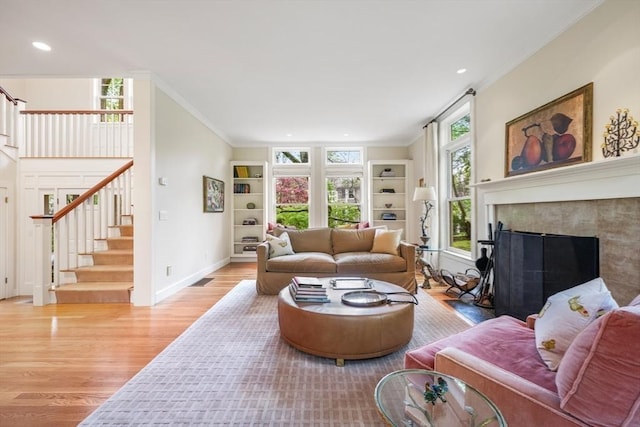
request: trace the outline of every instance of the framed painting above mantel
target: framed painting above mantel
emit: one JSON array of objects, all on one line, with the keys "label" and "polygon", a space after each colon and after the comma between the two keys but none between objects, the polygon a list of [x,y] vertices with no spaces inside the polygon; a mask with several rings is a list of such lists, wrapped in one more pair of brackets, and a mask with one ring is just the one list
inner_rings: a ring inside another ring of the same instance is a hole
[{"label": "framed painting above mantel", "polygon": [[593,82],[584,86],[514,119],[506,123],[505,162],[505,177],[517,175],[585,162],[591,161],[592,137]]}]

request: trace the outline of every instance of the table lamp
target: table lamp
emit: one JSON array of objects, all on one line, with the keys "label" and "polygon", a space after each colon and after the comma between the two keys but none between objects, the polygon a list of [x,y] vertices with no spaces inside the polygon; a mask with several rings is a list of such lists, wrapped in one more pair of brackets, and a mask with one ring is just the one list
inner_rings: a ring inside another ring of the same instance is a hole
[{"label": "table lamp", "polygon": [[424,201],[424,211],[422,215],[419,220],[421,224],[422,233],[421,238],[423,245],[426,245],[430,238],[427,234],[427,222],[429,217],[430,211],[434,208],[434,203],[437,199],[434,187],[431,186],[427,187],[416,187],[414,191],[413,201]]}]

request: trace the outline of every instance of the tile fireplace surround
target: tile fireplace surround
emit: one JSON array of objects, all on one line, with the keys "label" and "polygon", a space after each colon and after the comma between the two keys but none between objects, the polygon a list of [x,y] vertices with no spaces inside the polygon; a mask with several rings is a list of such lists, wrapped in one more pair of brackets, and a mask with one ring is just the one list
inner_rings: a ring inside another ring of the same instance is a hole
[{"label": "tile fireplace surround", "polygon": [[594,236],[600,238],[600,273],[618,303],[622,305],[629,303],[640,291],[640,155],[631,155],[621,158],[588,163],[482,183],[476,186],[481,204],[485,207],[486,222],[496,223],[501,220],[507,229],[543,233]]}]

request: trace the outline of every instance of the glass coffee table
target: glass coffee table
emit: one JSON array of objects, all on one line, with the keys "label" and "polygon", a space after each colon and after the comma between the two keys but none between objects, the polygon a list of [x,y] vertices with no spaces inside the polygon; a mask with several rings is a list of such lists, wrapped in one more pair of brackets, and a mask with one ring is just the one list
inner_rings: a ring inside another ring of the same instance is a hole
[{"label": "glass coffee table", "polygon": [[450,376],[433,371],[413,369],[392,372],[380,380],[375,389],[375,399],[378,410],[386,422],[393,426],[417,426],[421,427],[444,426],[467,426],[471,427],[498,426],[508,426],[498,408],[482,393],[458,379]]}]

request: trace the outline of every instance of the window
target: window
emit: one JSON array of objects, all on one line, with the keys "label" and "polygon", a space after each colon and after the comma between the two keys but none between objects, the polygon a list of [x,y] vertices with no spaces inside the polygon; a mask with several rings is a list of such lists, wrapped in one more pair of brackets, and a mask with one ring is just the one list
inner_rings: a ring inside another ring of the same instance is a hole
[{"label": "window", "polygon": [[[108,78],[96,79],[97,92],[96,101],[96,108],[102,110],[122,110],[130,108],[131,103],[129,98],[132,91],[132,83],[130,79],[120,78]],[[125,121],[125,116],[121,114],[102,114],[100,120],[102,122],[120,122]]]},{"label": "window", "polygon": [[447,244],[448,249],[470,255],[471,250],[472,222],[472,203],[470,187],[472,172],[472,166],[471,145],[472,141],[470,105],[466,104],[443,120],[440,127],[441,166],[441,181],[446,185],[442,202],[446,212],[444,216],[446,223],[444,240]]},{"label": "window", "polygon": [[304,165],[309,165],[310,161],[309,150],[303,149],[274,149],[274,165],[291,165],[295,166]]},{"label": "window", "polygon": [[362,156],[362,149],[326,149],[326,153],[325,160],[327,165],[363,165]]},{"label": "window", "polygon": [[362,218],[362,188],[363,166],[363,148],[324,148],[326,205],[326,222],[329,227],[333,228],[352,225],[360,222]]},{"label": "window", "polygon": [[360,222],[362,217],[361,207],[362,199],[361,194],[362,188],[360,176],[340,176],[338,177],[326,177],[327,203],[327,222],[329,227],[333,228],[345,225],[356,224]]},{"label": "window", "polygon": [[276,223],[286,226],[291,226],[300,229],[305,229],[309,227],[309,176],[279,176],[274,178],[275,184],[275,211]]},{"label": "window", "polygon": [[273,179],[274,187],[273,216],[277,224],[302,229],[308,228],[310,221],[310,210],[311,158],[309,149],[291,148],[282,149],[274,148],[273,153]]}]

